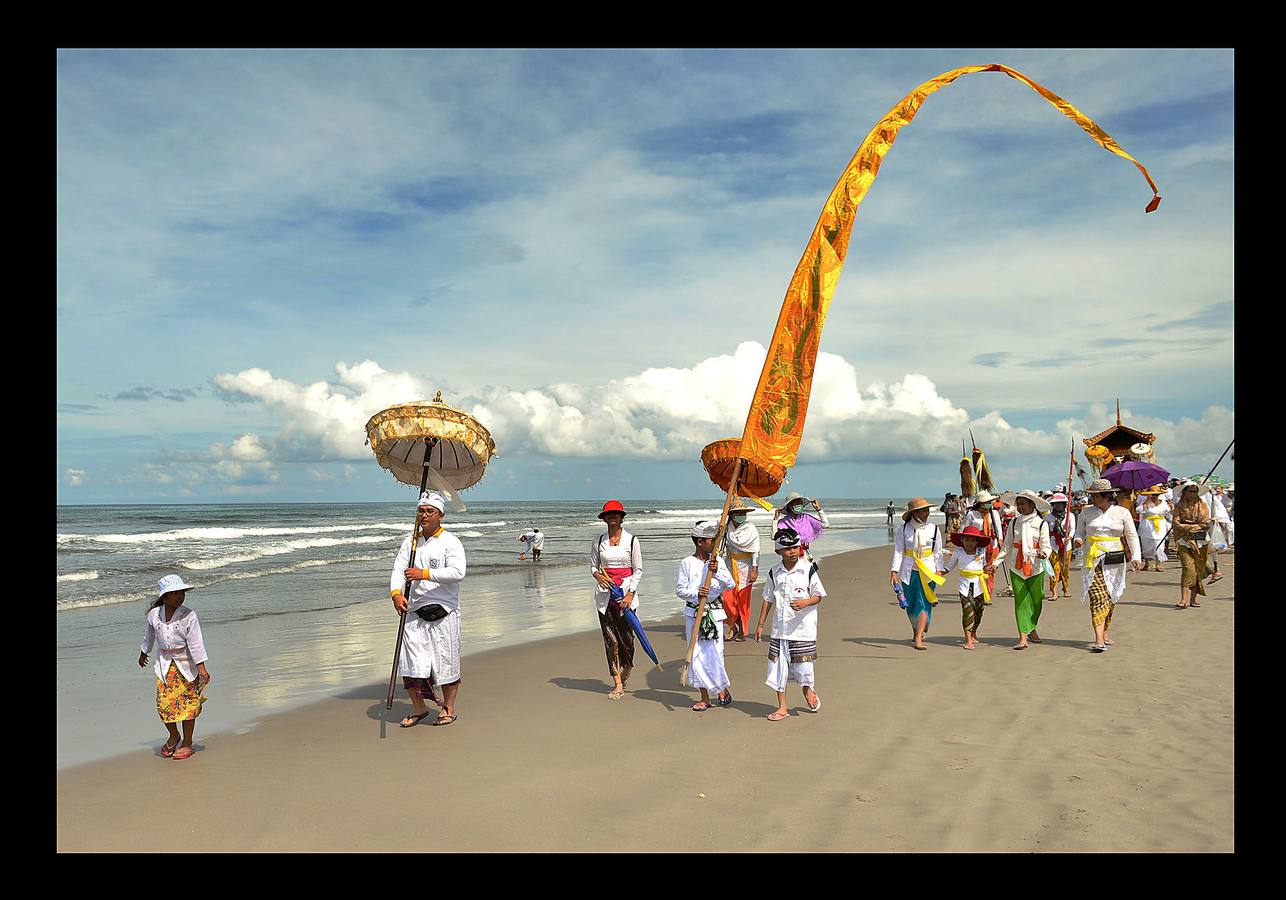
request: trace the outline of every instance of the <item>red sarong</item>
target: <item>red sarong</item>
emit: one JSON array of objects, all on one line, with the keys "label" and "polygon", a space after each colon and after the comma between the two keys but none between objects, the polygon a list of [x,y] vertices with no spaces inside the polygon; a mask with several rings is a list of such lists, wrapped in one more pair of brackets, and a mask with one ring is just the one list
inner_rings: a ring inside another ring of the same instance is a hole
[{"label": "red sarong", "polygon": [[752,585],[746,585],[738,590],[732,589],[726,590],[722,595],[723,607],[727,617],[727,624],[739,623],[742,634],[747,634],[751,602]]}]

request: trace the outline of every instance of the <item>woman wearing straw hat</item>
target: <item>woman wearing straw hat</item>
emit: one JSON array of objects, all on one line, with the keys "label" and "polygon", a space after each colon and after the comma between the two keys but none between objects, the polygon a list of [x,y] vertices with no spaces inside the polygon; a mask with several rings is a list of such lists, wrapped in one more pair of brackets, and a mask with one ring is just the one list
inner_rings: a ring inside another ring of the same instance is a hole
[{"label": "woman wearing straw hat", "polygon": [[[824,529],[828,528],[830,523],[818,500],[804,497],[796,492],[791,492],[783,504],[774,514],[773,534],[782,528],[790,528],[800,536],[803,552],[807,558],[809,545],[819,537]],[[813,507],[813,512],[806,511],[809,504]]]},{"label": "woman wearing straw hat", "polygon": [[[145,667],[154,643],[159,645],[154,670],[157,678],[156,709],[170,736],[160,752],[162,757],[183,760],[195,754],[192,744],[196,719],[201,712],[204,687],[212,681],[205,665],[207,658],[196,610],[183,606],[187,590],[193,589],[180,576],[171,574],[157,581],[158,597],[148,610],[146,628],[138,661],[139,667]],[[182,722],[182,739],[176,723]]]},{"label": "woman wearing straw hat", "polygon": [[1147,570],[1150,560],[1158,573],[1164,571],[1162,563],[1168,560],[1165,550],[1165,542],[1169,532],[1168,521],[1171,517],[1171,506],[1163,497],[1165,486],[1160,484],[1139,492],[1137,505],[1139,538],[1143,563],[1143,570]]},{"label": "woman wearing straw hat", "polygon": [[740,642],[744,641],[748,628],[752,589],[759,573],[760,537],[755,525],[747,521],[750,507],[739,498],[734,498],[729,514],[727,529],[725,535],[725,560],[733,577],[734,585],[723,595],[723,606],[727,616],[726,623],[728,629],[725,639]]},{"label": "woman wearing straw hat", "polygon": [[1208,533],[1210,518],[1208,507],[1200,498],[1200,488],[1196,482],[1188,481],[1182,485],[1180,497],[1172,512],[1173,528],[1177,543],[1177,551],[1181,565],[1180,601],[1176,606],[1181,609],[1200,606],[1196,596],[1206,596],[1203,580],[1207,576]]},{"label": "woman wearing straw hat", "polygon": [[1083,573],[1082,603],[1089,599],[1095,642],[1089,649],[1093,652],[1103,652],[1113,645],[1110,634],[1114,604],[1120,600],[1125,588],[1126,560],[1135,572],[1141,569],[1139,540],[1132,516],[1123,507],[1114,505],[1115,489],[1108,480],[1100,478],[1092,482],[1087,490],[1091,501],[1081,516],[1075,532],[1075,546],[1088,546]]},{"label": "woman wearing straw hat", "polygon": [[975,526],[969,525],[962,532],[952,533],[950,540],[956,547],[938,575],[944,575],[955,568],[959,567],[959,580],[958,593],[962,608],[962,624],[965,636],[964,649],[973,650],[978,642],[977,630],[980,625],[984,607],[990,600],[985,578],[986,548],[991,541]]},{"label": "woman wearing straw hat", "polygon": [[1019,639],[1013,650],[1024,650],[1029,646],[1028,638],[1037,643],[1041,642],[1037,628],[1043,605],[1045,573],[1051,551],[1048,523],[1042,518],[1051,511],[1051,505],[1032,490],[1024,490],[1015,496],[1016,515],[1006,528],[998,555],[988,567],[991,574],[1011,553],[1013,557],[1009,575],[1015,603],[1015,615]]},{"label": "woman wearing straw hat", "polygon": [[890,582],[896,587],[900,580],[907,603],[906,611],[913,629],[913,646],[918,650],[926,649],[923,639],[930,623],[932,607],[938,602],[933,590],[945,580],[936,572],[944,549],[940,528],[928,521],[931,504],[921,496],[909,501],[902,517],[904,524],[895,532],[894,551]]},{"label": "woman wearing straw hat", "polygon": [[[598,517],[606,523],[608,529],[592,543],[590,555],[591,573],[596,583],[594,596],[610,674],[614,680],[614,688],[608,695],[611,700],[620,700],[633,667],[634,635],[632,628],[621,617],[621,608],[638,609],[637,590],[642,574],[642,554],[637,538],[622,528],[626,513],[620,501],[608,500]],[[614,583],[626,593],[621,601],[611,602],[610,587]]]}]

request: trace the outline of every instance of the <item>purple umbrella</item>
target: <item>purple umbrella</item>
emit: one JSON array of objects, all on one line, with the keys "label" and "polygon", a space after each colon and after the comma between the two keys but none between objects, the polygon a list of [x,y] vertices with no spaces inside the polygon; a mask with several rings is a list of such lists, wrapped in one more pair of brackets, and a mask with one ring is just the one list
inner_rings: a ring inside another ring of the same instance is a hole
[{"label": "purple umbrella", "polygon": [[1142,490],[1166,482],[1170,475],[1168,471],[1157,465],[1140,461],[1128,461],[1110,466],[1101,473],[1114,487],[1130,490]]}]

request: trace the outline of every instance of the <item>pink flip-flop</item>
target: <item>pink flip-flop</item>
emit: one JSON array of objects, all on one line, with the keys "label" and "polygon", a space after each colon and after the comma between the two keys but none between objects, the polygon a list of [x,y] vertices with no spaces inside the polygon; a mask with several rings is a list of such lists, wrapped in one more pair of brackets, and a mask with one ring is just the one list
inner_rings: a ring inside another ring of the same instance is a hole
[{"label": "pink flip-flop", "polygon": [[178,743],[171,745],[167,742],[160,750],[160,755],[164,758],[171,758],[174,756],[179,745]]},{"label": "pink flip-flop", "polygon": [[173,758],[176,760],[181,760],[189,758],[194,755],[195,752],[193,748],[189,747],[180,747],[174,754]]}]

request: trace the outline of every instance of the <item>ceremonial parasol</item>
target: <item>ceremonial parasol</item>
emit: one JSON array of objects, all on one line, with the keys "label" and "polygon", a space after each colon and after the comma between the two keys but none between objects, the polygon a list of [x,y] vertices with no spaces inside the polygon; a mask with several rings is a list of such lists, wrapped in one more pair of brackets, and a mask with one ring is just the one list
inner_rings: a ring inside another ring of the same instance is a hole
[{"label": "ceremonial parasol", "polygon": [[1134,491],[1141,490],[1166,482],[1170,475],[1169,471],[1155,464],[1138,461],[1127,461],[1107,467],[1101,475],[1115,487]]},{"label": "ceremonial parasol", "polygon": [[1204,474],[1192,476],[1188,479],[1199,484],[1208,484],[1213,487],[1225,487],[1229,484],[1226,480],[1219,476],[1208,476]]},{"label": "ceremonial parasol", "polygon": [[[496,448],[489,431],[470,415],[444,403],[439,390],[431,402],[416,402],[392,406],[375,414],[366,423],[367,442],[374,452],[378,463],[402,483],[419,487],[420,495],[431,487],[447,496],[453,508],[460,511],[466,509],[456,494],[480,481],[491,458],[496,455]],[[405,628],[406,614],[401,612],[389,686],[386,709],[392,709],[394,686]],[[418,526],[413,526],[410,559],[414,559],[418,537]],[[404,584],[403,596],[410,596],[410,580]]]}]

